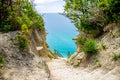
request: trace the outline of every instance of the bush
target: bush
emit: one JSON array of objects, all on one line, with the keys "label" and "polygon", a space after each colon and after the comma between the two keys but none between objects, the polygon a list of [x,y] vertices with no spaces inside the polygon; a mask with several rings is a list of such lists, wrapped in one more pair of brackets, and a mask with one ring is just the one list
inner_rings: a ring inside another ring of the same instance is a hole
[{"label": "bush", "polygon": [[54,50],[53,53],[55,55],[58,57],[63,57],[61,53],[60,53],[56,50]]},{"label": "bush", "polygon": [[104,43],[102,42],[101,41],[99,45],[101,49],[106,49],[106,47]]},{"label": "bush", "polygon": [[71,56],[71,54],[69,50],[67,56],[68,56],[68,60]]},{"label": "bush", "polygon": [[120,9],[119,4],[120,6],[120,0],[111,0],[109,6],[109,10],[110,16],[109,16],[111,20],[111,17],[113,21],[119,21],[120,19]]},{"label": "bush", "polygon": [[89,39],[85,42],[85,43],[83,47],[83,51],[86,52],[84,53],[88,55],[92,53],[96,53],[98,50],[97,42],[95,40]]},{"label": "bush", "polygon": [[98,7],[102,9],[104,13],[104,14],[109,22],[116,22],[120,20],[120,9],[119,4],[120,6],[120,0],[101,0],[98,5],[100,5]]},{"label": "bush", "polygon": [[22,16],[22,20],[23,22],[21,23],[26,24],[27,27],[30,28],[32,27],[33,23],[33,21],[27,16],[29,15],[23,14]]},{"label": "bush", "polygon": [[101,67],[101,66],[98,56],[94,56],[93,59],[96,65],[96,67]]},{"label": "bush", "polygon": [[0,68],[2,68],[5,63],[5,58],[2,56],[0,56]]},{"label": "bush", "polygon": [[29,32],[28,28],[26,24],[23,24],[21,28],[22,33],[28,34]]},{"label": "bush", "polygon": [[21,25],[21,21],[20,20],[19,21],[20,17],[16,16],[13,14],[12,16],[10,15],[11,16],[6,19],[2,21],[1,20],[0,30],[6,32],[11,31],[20,30]]},{"label": "bush", "polygon": [[114,60],[118,60],[120,58],[120,54],[114,53],[112,53],[112,59]]},{"label": "bush", "polygon": [[84,37],[80,36],[77,40],[78,43],[82,45],[84,45],[84,44],[86,40]]},{"label": "bush", "polygon": [[53,51],[49,50],[51,54],[50,53],[49,58],[53,57],[53,58],[57,59],[59,57],[63,57],[61,53],[60,53],[56,50]]},{"label": "bush", "polygon": [[[22,25],[22,24],[26,24],[26,25],[29,29],[33,28],[44,29],[44,22],[42,16],[41,16],[34,10],[32,5],[31,2],[30,2],[27,0],[16,0],[15,3],[13,2],[15,1],[13,0],[7,0],[9,1],[4,0],[0,2],[0,13],[1,11],[0,16],[1,14],[0,21],[0,31],[6,32],[11,31],[20,30]],[[5,4],[7,3],[9,3],[11,4]],[[12,4],[10,3],[14,3],[14,4]],[[18,3],[20,4],[17,4]]]},{"label": "bush", "polygon": [[78,59],[74,61],[73,66],[75,68],[79,67],[80,63],[81,63],[81,59]]},{"label": "bush", "polygon": [[84,17],[84,14],[82,18],[81,16],[80,24],[81,28],[81,31],[87,34],[93,35],[93,37],[99,36],[98,35],[102,32],[103,32],[102,26],[103,26],[101,22],[96,18],[94,16]]},{"label": "bush", "polygon": [[11,25],[9,20],[7,19],[8,20],[1,21],[0,30],[0,31],[4,31],[7,32],[11,30],[12,25]]},{"label": "bush", "polygon": [[28,47],[28,45],[30,42],[25,34],[19,34],[17,37],[18,42],[19,46],[20,49],[24,49]]},{"label": "bush", "polygon": [[108,1],[101,1],[98,3],[98,7],[102,9],[104,12],[108,10],[109,3],[108,2]]}]

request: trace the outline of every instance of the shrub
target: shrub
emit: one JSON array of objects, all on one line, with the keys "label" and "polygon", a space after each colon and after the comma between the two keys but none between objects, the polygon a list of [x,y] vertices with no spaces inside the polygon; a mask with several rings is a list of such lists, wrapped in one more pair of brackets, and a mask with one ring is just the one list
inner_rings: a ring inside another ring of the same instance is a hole
[{"label": "shrub", "polygon": [[110,0],[109,9],[108,9],[110,14],[109,18],[110,16],[110,20],[112,18],[113,21],[119,21],[120,19],[120,9],[119,4],[120,6],[120,0]]},{"label": "shrub", "polygon": [[29,27],[27,28],[31,28],[33,24],[33,21],[25,14],[22,15],[22,20],[24,24],[27,24],[25,25]]},{"label": "shrub", "polygon": [[95,40],[89,39],[85,42],[85,43],[83,47],[83,51],[86,52],[84,53],[88,55],[92,53],[96,53],[98,50],[97,42]]},{"label": "shrub", "polygon": [[22,32],[23,33],[24,33],[28,34],[29,32],[28,28],[26,24],[23,24],[21,28]]},{"label": "shrub", "polygon": [[5,58],[2,56],[0,56],[0,68],[2,68],[5,63]]},{"label": "shrub", "polygon": [[19,34],[17,37],[18,42],[19,46],[20,49],[24,49],[28,47],[28,45],[30,42],[25,34]]},{"label": "shrub", "polygon": [[73,66],[75,68],[79,67],[80,63],[81,63],[81,59],[78,59],[74,61]]},{"label": "shrub", "polygon": [[101,1],[98,3],[98,7],[102,9],[104,12],[108,10],[108,5],[109,7],[108,1]]},{"label": "shrub", "polygon": [[1,21],[0,30],[0,31],[4,31],[7,32],[11,30],[12,25],[11,25],[9,20],[7,19],[8,20]]},{"label": "shrub", "polygon": [[51,60],[52,58],[57,59],[57,58],[53,53],[51,50],[49,50],[50,54],[49,52],[48,56]]},{"label": "shrub", "polygon": [[99,45],[101,49],[106,49],[106,47],[104,43],[102,41]]},{"label": "shrub", "polygon": [[10,31],[11,27],[11,25],[4,25],[2,29],[2,30],[6,32]]},{"label": "shrub", "polygon": [[1,20],[0,30],[3,31],[8,32],[9,31],[20,30],[21,25],[21,21],[18,19],[22,19],[20,17],[16,16],[13,14],[12,16],[10,15],[11,16],[6,19],[2,21]]},{"label": "shrub", "polygon": [[87,17],[83,17],[85,16],[81,17],[80,24],[81,28],[81,32],[82,31],[87,34],[93,35],[93,37],[99,36],[99,34],[103,31],[102,26],[103,26],[101,22],[99,21],[98,20],[98,19],[93,16]]},{"label": "shrub", "polygon": [[53,54],[57,56],[58,57],[63,57],[61,53],[60,53],[55,49],[53,52]]},{"label": "shrub", "polygon": [[98,56],[94,56],[93,59],[95,61],[96,67],[101,67],[101,66]]},{"label": "shrub", "polygon": [[77,40],[78,43],[82,45],[84,45],[84,44],[86,40],[84,37],[80,36]]},{"label": "shrub", "polygon": [[69,59],[71,56],[70,51],[69,50],[67,55]]},{"label": "shrub", "polygon": [[63,57],[61,53],[59,53],[56,49],[53,51],[49,50],[50,52],[49,58],[52,58],[50,57],[57,59],[59,57]]},{"label": "shrub", "polygon": [[118,60],[120,58],[120,54],[114,53],[112,53],[112,59],[114,60]]}]

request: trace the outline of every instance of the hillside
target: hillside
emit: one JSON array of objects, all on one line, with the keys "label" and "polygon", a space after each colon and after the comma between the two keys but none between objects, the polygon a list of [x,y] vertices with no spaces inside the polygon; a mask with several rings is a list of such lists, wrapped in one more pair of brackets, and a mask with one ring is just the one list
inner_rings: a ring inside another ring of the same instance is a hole
[{"label": "hillside", "polygon": [[[13,32],[5,33],[0,33],[0,56],[4,56],[5,60],[5,62],[4,66],[0,71],[0,80],[49,80],[50,77],[49,70],[44,59],[42,58],[44,57],[39,57],[38,54],[39,56],[37,49],[36,51],[36,47],[38,47],[38,45],[35,45],[39,43],[38,42],[39,40],[42,44],[43,43],[46,41],[42,38],[41,38],[42,40],[41,42],[38,37],[39,37],[43,37],[40,35],[37,37],[34,37],[37,35],[35,34],[30,36],[35,38],[31,38],[33,39],[32,40],[32,41],[28,48],[28,49],[22,51],[20,50],[18,45],[16,43],[16,38],[15,40],[16,35],[20,33],[19,31],[11,31]],[[45,48],[40,51],[43,53],[45,53],[44,50],[47,52],[47,47],[46,49],[44,45],[39,45],[39,46],[43,46]],[[40,32],[38,31],[36,30],[36,32]],[[34,39],[36,38],[36,40]],[[38,41],[36,41],[37,39]]]},{"label": "hillside", "polygon": [[27,0],[3,0],[1,1],[0,2],[0,80],[120,80],[120,13],[119,9],[120,1],[118,0],[65,0],[66,3],[64,7],[64,15],[70,19],[74,24],[78,30],[80,34],[73,38],[76,42],[77,49],[73,55],[68,54],[69,59],[58,57],[61,56],[57,51],[53,53],[53,52],[48,49],[49,47],[46,42],[46,34],[44,26],[44,22],[42,16],[37,13],[34,9],[32,3]]},{"label": "hillside", "polygon": [[0,80],[50,80],[50,73],[45,61],[49,59],[48,57],[49,53],[48,47],[46,41],[46,34],[42,17],[34,10],[32,4],[27,0],[4,0],[0,1]]},{"label": "hillside", "polygon": [[[120,25],[118,25],[112,30],[113,34],[110,33],[112,32],[107,32],[102,36],[98,38],[95,39],[97,39],[99,44],[104,43],[105,49],[102,49],[104,48],[100,46],[100,49],[98,53],[88,58],[84,53],[85,52],[78,51],[73,54],[68,60],[66,59],[58,58],[60,59],[55,59],[51,61],[47,62],[49,68],[51,72],[51,78],[54,80],[120,80],[120,58],[114,55],[119,55],[120,53],[120,44],[119,46],[120,40],[120,35],[119,31],[120,29]],[[77,50],[79,50],[79,44]],[[98,56],[97,57],[97,58],[94,57]],[[70,63],[69,61],[70,59]],[[99,61],[96,61],[97,60]]]}]

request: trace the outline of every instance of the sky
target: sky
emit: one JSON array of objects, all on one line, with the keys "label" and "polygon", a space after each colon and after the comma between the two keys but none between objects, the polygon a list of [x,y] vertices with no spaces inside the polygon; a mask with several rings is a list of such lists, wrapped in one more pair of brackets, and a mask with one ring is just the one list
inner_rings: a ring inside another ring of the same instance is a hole
[{"label": "sky", "polygon": [[63,0],[34,0],[35,8],[39,13],[62,13],[64,11],[64,7],[65,3]]}]

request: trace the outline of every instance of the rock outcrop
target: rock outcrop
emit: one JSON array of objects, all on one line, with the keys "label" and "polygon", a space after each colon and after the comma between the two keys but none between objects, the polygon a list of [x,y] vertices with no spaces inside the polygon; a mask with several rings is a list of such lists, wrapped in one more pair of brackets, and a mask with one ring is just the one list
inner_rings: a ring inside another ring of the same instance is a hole
[{"label": "rock outcrop", "polygon": [[[50,73],[45,61],[47,58],[48,52],[50,51],[48,51],[45,39],[46,35],[45,37],[45,31],[41,31],[41,30],[34,29],[34,31],[31,31],[31,33],[29,37],[29,38],[31,41],[31,42],[27,49],[21,51],[19,48],[19,47],[16,43],[15,37],[20,33],[19,31],[15,31],[6,33],[0,33],[0,55],[4,56],[5,58],[5,62],[4,66],[0,71],[0,80],[50,80]],[[37,50],[37,47],[44,47],[39,50]]]}]

